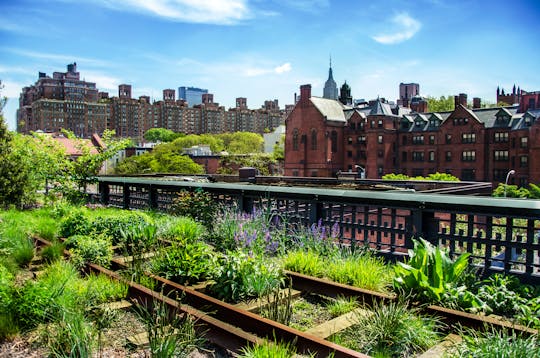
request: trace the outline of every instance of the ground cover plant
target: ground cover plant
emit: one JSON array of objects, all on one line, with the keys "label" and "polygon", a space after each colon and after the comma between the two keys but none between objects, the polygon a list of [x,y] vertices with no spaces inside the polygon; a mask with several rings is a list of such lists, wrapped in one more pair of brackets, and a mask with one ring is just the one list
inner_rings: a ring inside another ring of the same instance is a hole
[{"label": "ground cover plant", "polygon": [[405,301],[394,301],[387,303],[375,303],[370,313],[358,313],[354,325],[331,337],[332,341],[363,353],[378,357],[408,357],[413,356],[435,345],[442,338],[439,332],[441,325],[437,319],[419,314],[417,309],[410,309]]}]

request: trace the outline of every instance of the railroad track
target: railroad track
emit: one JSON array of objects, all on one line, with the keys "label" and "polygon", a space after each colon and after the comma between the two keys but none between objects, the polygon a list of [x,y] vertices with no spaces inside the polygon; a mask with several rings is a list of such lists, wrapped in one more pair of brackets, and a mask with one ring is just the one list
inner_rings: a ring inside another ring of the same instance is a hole
[{"label": "railroad track", "polygon": [[[294,342],[299,354],[314,354],[318,357],[326,357],[330,355],[337,357],[369,357],[364,354],[341,346],[309,333],[303,332],[263,317],[215,298],[193,289],[155,275],[147,274],[156,281],[159,292],[129,281],[116,272],[94,264],[87,264],[87,271],[101,273],[129,285],[128,296],[141,304],[159,300],[173,310],[187,313],[196,320],[198,329],[210,342],[233,352],[238,352],[245,346],[259,343],[263,340]],[[292,272],[286,271],[287,276],[291,278],[293,289],[304,292],[313,293],[329,297],[354,297],[369,306],[376,302],[389,302],[397,298],[389,295],[341,284]],[[452,329],[456,324],[480,330],[489,327],[501,330],[512,330],[525,335],[538,334],[535,330],[490,317],[481,316],[432,305],[424,308],[425,312],[440,317]],[[113,259],[112,266],[116,271],[125,267],[124,260]],[[38,245],[48,245],[48,241],[37,239]],[[180,300],[173,299],[180,296]]]}]

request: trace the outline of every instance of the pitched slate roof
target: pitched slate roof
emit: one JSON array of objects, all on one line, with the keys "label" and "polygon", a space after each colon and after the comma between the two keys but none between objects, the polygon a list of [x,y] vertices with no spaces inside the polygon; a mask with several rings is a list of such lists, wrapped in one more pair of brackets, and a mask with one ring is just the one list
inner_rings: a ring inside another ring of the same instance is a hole
[{"label": "pitched slate roof", "polygon": [[310,100],[324,117],[325,117],[327,121],[343,122],[344,124],[346,121],[344,110],[344,106],[339,101],[335,100],[327,99],[319,97],[310,97]]},{"label": "pitched slate roof", "polygon": [[395,115],[393,114],[391,106],[387,103],[383,103],[379,98],[371,108],[370,112],[368,113],[371,115]]}]

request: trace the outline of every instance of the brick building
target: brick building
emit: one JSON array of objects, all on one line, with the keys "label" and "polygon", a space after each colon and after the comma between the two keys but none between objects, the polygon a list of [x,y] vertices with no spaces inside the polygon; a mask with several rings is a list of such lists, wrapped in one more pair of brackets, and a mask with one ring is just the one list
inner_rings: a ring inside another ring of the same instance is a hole
[{"label": "brick building", "polygon": [[243,97],[237,98],[236,107],[228,110],[214,101],[214,95],[207,92],[200,94],[200,103],[193,106],[184,99],[175,99],[175,89],[163,89],[163,100],[151,101],[150,96],[141,96],[137,99],[132,98],[132,87],[128,84],[121,84],[118,88],[118,96],[111,97],[105,92],[98,92],[95,83],[81,81],[75,63],[69,65],[66,73],[54,72],[52,79],[44,73],[39,73],[39,78],[35,85],[23,88],[20,98],[20,107],[18,111],[17,126],[19,132],[28,133],[32,131],[59,132],[62,128],[70,130],[80,137],[90,138],[93,133],[102,133],[106,129],[114,129],[117,136],[141,139],[146,131],[152,128],[165,128],[178,132],[192,134],[243,131],[262,133],[268,130],[272,130],[282,124],[288,112],[281,110],[277,100],[267,100],[260,109],[252,110],[247,108],[247,99]]},{"label": "brick building", "polygon": [[285,162],[285,175],[298,176],[332,176],[341,171],[358,172],[368,178],[376,179],[390,173],[401,173],[413,176],[426,175],[437,172],[446,172],[465,180],[503,182],[509,170],[516,170],[509,182],[521,185],[540,182],[540,161],[532,159],[540,157],[540,106],[538,102],[539,92],[533,92],[529,97],[521,96],[521,105],[483,109],[479,108],[470,109],[466,107],[466,94],[456,96],[455,111],[439,113],[415,113],[406,108],[390,104],[380,98],[363,106],[348,106],[339,101],[311,96],[311,85],[303,85],[300,89],[300,100],[286,121]]}]

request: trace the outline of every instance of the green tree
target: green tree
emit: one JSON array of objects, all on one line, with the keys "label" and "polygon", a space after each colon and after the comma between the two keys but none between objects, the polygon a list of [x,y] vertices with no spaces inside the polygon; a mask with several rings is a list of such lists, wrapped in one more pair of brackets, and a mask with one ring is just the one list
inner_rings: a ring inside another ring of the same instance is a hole
[{"label": "green tree", "polygon": [[203,167],[196,163],[189,157],[170,150],[160,150],[159,148],[153,152],[127,158],[118,164],[115,171],[117,174],[128,175],[154,173],[171,173],[194,174],[200,174],[204,173]]},{"label": "green tree", "polygon": [[180,134],[176,133],[173,131],[168,129],[162,128],[154,128],[150,129],[144,133],[144,139],[150,142],[170,142],[180,136]]},{"label": "green tree", "polygon": [[99,148],[96,154],[92,149],[85,141],[74,136],[72,132],[64,131],[65,135],[69,138],[76,141],[76,145],[81,154],[73,163],[71,174],[73,180],[77,185],[79,189],[82,189],[84,194],[86,194],[87,186],[96,182],[96,176],[105,162],[113,157],[117,153],[127,147],[130,143],[130,139],[118,139],[114,138],[115,132],[110,130],[105,130],[102,136],[102,140],[104,144],[103,148]]},{"label": "green tree", "polygon": [[264,140],[262,135],[256,133],[248,132],[236,132],[232,133],[228,133],[218,134],[217,137],[222,140],[226,151],[232,154],[245,154],[262,153],[263,151]]},{"label": "green tree", "polygon": [[[3,108],[7,100],[6,98],[0,95],[0,205],[6,207],[13,205],[20,207],[23,205],[24,191],[28,178],[28,172],[24,167],[17,155],[13,153],[13,135],[8,129],[3,117]],[[0,83],[0,91],[2,88],[1,81]]]},{"label": "green tree", "polygon": [[[497,197],[504,197],[515,198],[527,198],[530,196],[530,192],[526,188],[520,187],[516,185],[506,185],[500,182],[496,189],[493,191],[492,196]],[[505,189],[506,186],[506,191]]]},{"label": "green tree", "polygon": [[285,139],[285,135],[282,135],[279,141],[279,142],[276,143],[273,148],[273,154],[274,160],[279,161],[284,161],[284,149]]},{"label": "green tree", "polygon": [[429,96],[427,97],[428,105],[428,111],[431,112],[438,112],[453,111],[454,109],[454,97],[450,95],[446,96],[441,96],[437,99],[436,97]]},{"label": "green tree", "polygon": [[181,152],[185,148],[189,148],[196,145],[209,145],[212,152],[219,152],[225,149],[222,140],[213,135],[208,134],[204,134],[200,135],[191,134],[186,136],[180,137],[176,139],[170,143],[160,145],[160,147]]}]

